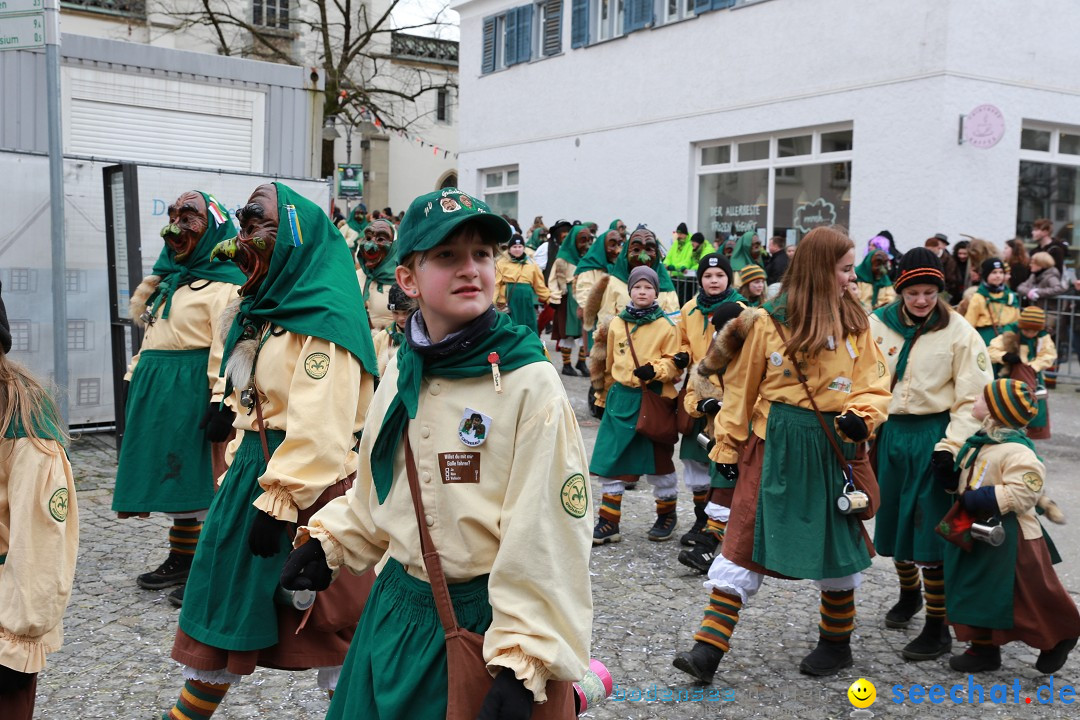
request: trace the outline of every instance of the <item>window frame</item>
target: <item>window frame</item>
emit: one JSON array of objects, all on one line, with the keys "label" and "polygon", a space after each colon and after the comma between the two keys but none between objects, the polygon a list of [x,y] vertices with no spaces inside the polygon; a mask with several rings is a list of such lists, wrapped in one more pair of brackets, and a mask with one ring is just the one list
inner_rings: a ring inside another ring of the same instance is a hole
[{"label": "window frame", "polygon": [[[12,343],[12,352],[20,352],[29,353],[35,351],[34,334],[34,324],[31,320],[17,319],[11,319],[9,322],[10,332]],[[23,345],[23,339],[25,339],[25,348]]]},{"label": "window frame", "polygon": [[33,268],[14,267],[9,269],[9,287],[4,289],[11,292],[25,293],[33,291]]},{"label": "window frame", "polygon": [[[69,352],[80,352],[93,350],[92,324],[91,321],[84,319],[69,319],[67,321],[66,339],[67,343],[67,348]],[[78,335],[81,330],[81,347],[78,341]],[[74,339],[72,334],[75,333]]]},{"label": "window frame", "polygon": [[[292,7],[291,0],[252,0],[251,11],[252,25],[264,29],[281,32],[287,32],[291,31]],[[270,24],[266,23],[267,15],[267,7],[272,5],[274,10],[277,24]],[[262,16],[261,20],[257,18],[256,12],[261,10]],[[282,9],[285,9],[282,17]]]},{"label": "window frame", "polygon": [[[76,382],[76,406],[89,407],[101,405],[101,378],[78,378]],[[84,391],[87,396],[87,401],[84,402]],[[91,392],[93,395],[93,402],[91,402]]]},{"label": "window frame", "polygon": [[[514,192],[520,202],[520,164],[506,164],[488,168],[478,169],[477,174],[479,181],[478,195],[488,204],[487,196]],[[488,175],[498,174],[501,180],[499,185],[488,185]],[[518,172],[517,184],[512,185],[508,184],[509,172]]]}]

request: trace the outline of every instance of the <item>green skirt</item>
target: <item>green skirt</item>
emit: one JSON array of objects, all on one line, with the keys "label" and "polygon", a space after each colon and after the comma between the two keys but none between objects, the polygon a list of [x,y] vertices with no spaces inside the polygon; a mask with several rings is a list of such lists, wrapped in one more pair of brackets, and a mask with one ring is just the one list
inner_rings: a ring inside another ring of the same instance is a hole
[{"label": "green skirt", "polygon": [[709,464],[710,460],[706,451],[697,441],[697,436],[705,430],[707,419],[704,417],[695,419],[692,432],[682,437],[680,445],[679,458],[685,460],[691,460]]},{"label": "green skirt", "polygon": [[181,512],[206,509],[214,498],[214,482],[211,460],[211,446],[199,424],[211,401],[206,374],[210,348],[189,350],[146,350],[141,353],[130,382],[126,407],[125,432],[119,458],[112,509],[118,512]]},{"label": "green skirt", "polygon": [[[847,576],[870,566],[871,559],[861,534],[859,521],[852,515],[844,515],[837,509],[836,500],[846,487],[843,472],[826,436],[813,411],[781,403],[773,403],[768,418],[761,482],[758,497],[754,535],[753,561],[769,570],[792,578],[821,579]],[[823,413],[830,432],[840,444],[847,459],[855,457],[856,445],[840,441],[833,428],[834,413]]]},{"label": "green skirt", "polygon": [[604,477],[616,477],[624,475],[655,474],[655,451],[651,440],[635,433],[641,405],[641,388],[631,388],[615,382],[607,393],[605,410],[599,427],[590,465],[590,473]]},{"label": "green skirt", "polygon": [[[430,585],[407,574],[399,562],[391,558],[377,578],[354,636],[326,717],[330,720],[361,718],[368,720],[407,718],[415,720],[442,720],[446,717],[448,680],[445,639]],[[483,575],[463,583],[448,585],[458,624],[465,629],[483,634],[493,620],[487,589],[488,575]]]},{"label": "green skirt", "polygon": [[710,461],[709,465],[710,483],[710,488],[719,489],[732,489],[736,487],[736,481],[730,480],[718,471],[717,463]]},{"label": "green skirt", "polygon": [[573,294],[573,282],[567,283],[566,293],[564,296],[567,307],[565,326],[565,336],[569,338],[574,338],[582,336],[582,323],[578,315],[579,306]]},{"label": "green skirt", "polygon": [[528,327],[539,335],[536,307],[537,297],[531,285],[526,283],[511,283],[506,286],[507,305],[510,317],[515,324]]},{"label": "green skirt", "polygon": [[[274,597],[282,568],[291,548],[289,538],[282,531],[278,553],[268,558],[256,557],[249,549],[248,538],[253,521],[260,511],[251,504],[264,492],[257,481],[265,471],[266,465],[258,432],[247,432],[209,509],[191,567],[179,620],[180,628],[195,640],[215,648],[242,651],[262,649],[276,645],[278,625]],[[267,429],[266,434],[271,455],[284,439],[286,433]]]},{"label": "green skirt", "polygon": [[946,541],[934,530],[953,504],[953,498],[941,489],[931,473],[930,458],[936,444],[944,437],[950,418],[949,411],[928,415],[892,415],[880,430],[876,446],[877,464],[876,471],[881,493],[880,508],[875,516],[874,546],[879,554],[899,560],[926,563],[942,562]]},{"label": "green skirt", "polygon": [[[1036,416],[1027,426],[1035,429],[1048,427],[1049,422],[1047,398],[1043,397],[1037,400],[1038,412]],[[1044,373],[1040,372],[1036,376],[1038,385],[1045,387],[1045,380]],[[1035,391],[1036,387],[1031,390]]]},{"label": "green skirt", "polygon": [[1013,592],[1018,544],[1021,539],[1018,522],[1014,512],[1001,517],[1006,536],[1004,543],[997,547],[975,540],[969,553],[953,543],[947,543],[944,552],[946,603],[946,613],[950,622],[981,628],[998,629],[1010,629],[1014,627]]}]

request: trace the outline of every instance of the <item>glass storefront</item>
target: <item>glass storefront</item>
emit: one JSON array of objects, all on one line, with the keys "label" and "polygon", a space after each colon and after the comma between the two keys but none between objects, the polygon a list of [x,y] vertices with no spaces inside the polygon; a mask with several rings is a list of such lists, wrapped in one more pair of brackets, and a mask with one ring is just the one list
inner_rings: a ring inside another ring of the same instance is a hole
[{"label": "glass storefront", "polygon": [[1080,217],[1080,129],[1026,123],[1021,133],[1021,158],[1019,172],[1016,229],[1017,236],[1030,239],[1034,220],[1048,218],[1053,224],[1053,236],[1071,245],[1072,252],[1076,253],[1075,229]]},{"label": "glass storefront", "polygon": [[703,175],[699,179],[699,208],[698,229],[717,245],[733,234],[740,235],[747,231],[765,227],[768,214],[767,196],[769,170],[763,169]]},{"label": "glass storefront", "polygon": [[847,228],[850,217],[850,191],[851,161],[846,162],[781,168],[776,170],[774,195],[772,233],[786,237],[789,244],[796,242],[815,227],[839,224]]}]

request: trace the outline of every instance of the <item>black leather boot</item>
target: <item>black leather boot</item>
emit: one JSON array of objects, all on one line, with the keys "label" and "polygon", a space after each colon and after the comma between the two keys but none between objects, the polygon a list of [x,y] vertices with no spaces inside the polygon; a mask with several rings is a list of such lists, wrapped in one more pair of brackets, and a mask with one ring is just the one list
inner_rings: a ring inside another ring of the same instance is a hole
[{"label": "black leather boot", "polygon": [[711,683],[719,664],[725,653],[718,648],[708,643],[697,641],[690,652],[682,651],[677,653],[673,661],[673,666],[680,670],[689,674],[702,683]]}]

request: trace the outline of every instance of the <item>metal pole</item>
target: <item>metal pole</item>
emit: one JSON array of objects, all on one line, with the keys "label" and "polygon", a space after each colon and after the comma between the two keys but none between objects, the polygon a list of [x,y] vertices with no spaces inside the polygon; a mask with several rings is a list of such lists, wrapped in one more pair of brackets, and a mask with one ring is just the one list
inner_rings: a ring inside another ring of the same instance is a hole
[{"label": "metal pole", "polygon": [[46,36],[46,58],[48,145],[50,180],[50,222],[51,226],[54,380],[58,390],[58,402],[61,419],[66,430],[69,423],[68,402],[68,370],[66,274],[63,171],[63,157],[61,131],[60,92],[60,59],[59,0],[45,0]]}]

